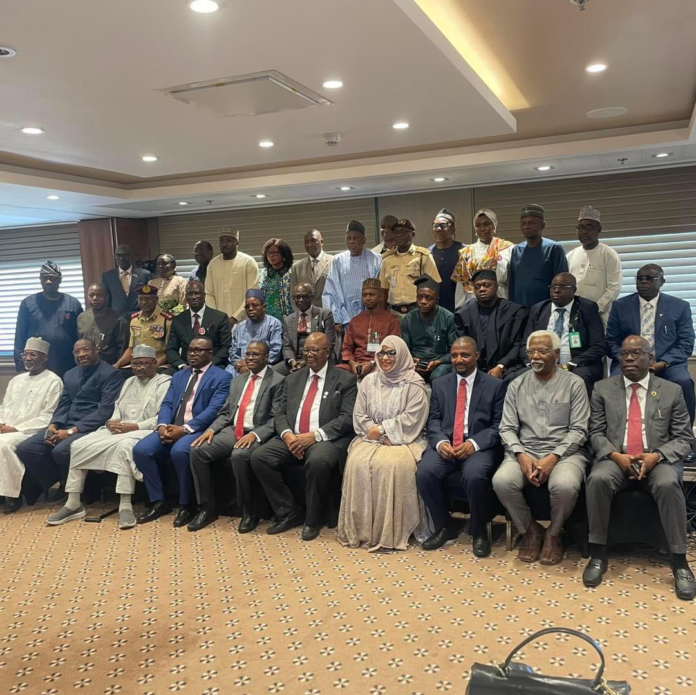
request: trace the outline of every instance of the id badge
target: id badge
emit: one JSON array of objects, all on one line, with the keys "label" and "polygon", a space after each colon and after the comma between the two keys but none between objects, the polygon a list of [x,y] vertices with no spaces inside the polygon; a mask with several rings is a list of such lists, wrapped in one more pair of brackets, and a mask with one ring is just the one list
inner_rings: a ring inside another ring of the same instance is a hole
[{"label": "id badge", "polygon": [[579,332],[569,332],[568,334],[569,344],[570,348],[576,349],[582,347],[581,340]]},{"label": "id badge", "polygon": [[378,351],[380,347],[380,343],[371,342],[367,342],[367,352],[370,353],[374,354]]}]

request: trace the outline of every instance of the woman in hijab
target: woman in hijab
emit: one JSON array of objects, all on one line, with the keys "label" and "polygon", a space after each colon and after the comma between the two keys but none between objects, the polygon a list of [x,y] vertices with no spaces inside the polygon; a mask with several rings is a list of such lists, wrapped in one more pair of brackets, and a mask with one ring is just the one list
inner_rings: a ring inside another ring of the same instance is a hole
[{"label": "woman in hijab", "polygon": [[498,220],[496,214],[490,209],[481,209],[476,212],[473,220],[475,232],[478,239],[474,244],[464,246],[459,252],[459,260],[451,279],[458,283],[456,302],[457,306],[474,297],[472,277],[479,270],[486,269],[495,270],[498,283],[498,297],[508,298],[508,275],[510,258],[514,244],[496,236]]},{"label": "woman in hijab", "polygon": [[427,535],[425,512],[417,490],[415,476],[417,464],[426,446],[423,431],[428,415],[428,396],[423,379],[415,372],[413,360],[404,341],[397,336],[388,336],[381,344],[376,356],[377,371],[371,373],[361,382],[352,420],[357,437],[351,443],[346,464],[338,527],[338,539],[341,544],[352,548],[365,547],[371,551],[388,550],[405,550],[413,532],[419,538]]}]

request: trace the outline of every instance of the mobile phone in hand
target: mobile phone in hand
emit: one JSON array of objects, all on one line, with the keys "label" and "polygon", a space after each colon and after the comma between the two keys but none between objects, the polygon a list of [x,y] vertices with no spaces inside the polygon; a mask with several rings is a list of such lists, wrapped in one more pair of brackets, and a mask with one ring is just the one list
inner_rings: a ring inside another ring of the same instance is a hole
[{"label": "mobile phone in hand", "polygon": [[636,476],[639,476],[641,471],[641,466],[637,463],[632,461],[631,466],[631,467]]}]

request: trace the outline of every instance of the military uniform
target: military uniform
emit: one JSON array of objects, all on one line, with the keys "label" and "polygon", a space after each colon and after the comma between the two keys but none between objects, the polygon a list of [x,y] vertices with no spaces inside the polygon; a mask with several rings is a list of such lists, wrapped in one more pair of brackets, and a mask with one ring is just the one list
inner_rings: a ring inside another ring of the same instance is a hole
[{"label": "military uniform", "polygon": [[149,317],[144,316],[142,311],[132,314],[129,327],[129,349],[140,345],[152,347],[156,350],[156,356],[158,360],[165,355],[165,351],[170,332],[173,315],[157,306]]},{"label": "military uniform", "polygon": [[411,244],[409,251],[400,254],[397,249],[393,249],[383,255],[379,278],[382,288],[389,291],[388,300],[393,313],[401,317],[416,307],[416,287],[413,283],[419,277],[427,275],[437,282],[441,283],[441,278],[433,258],[428,249]]}]

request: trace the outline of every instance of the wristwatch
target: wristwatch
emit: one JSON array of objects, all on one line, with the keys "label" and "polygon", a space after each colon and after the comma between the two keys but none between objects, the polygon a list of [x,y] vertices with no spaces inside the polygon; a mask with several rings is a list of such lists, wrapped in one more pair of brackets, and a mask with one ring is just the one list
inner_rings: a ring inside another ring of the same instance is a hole
[{"label": "wristwatch", "polygon": [[501,364],[497,364],[496,367],[497,368],[504,372],[506,368],[505,365]]},{"label": "wristwatch", "polygon": [[385,428],[381,425],[378,426],[378,431],[380,435],[384,435],[386,432]]},{"label": "wristwatch", "polygon": [[75,433],[75,429],[76,428],[72,427],[66,431],[69,436],[73,436]]}]

